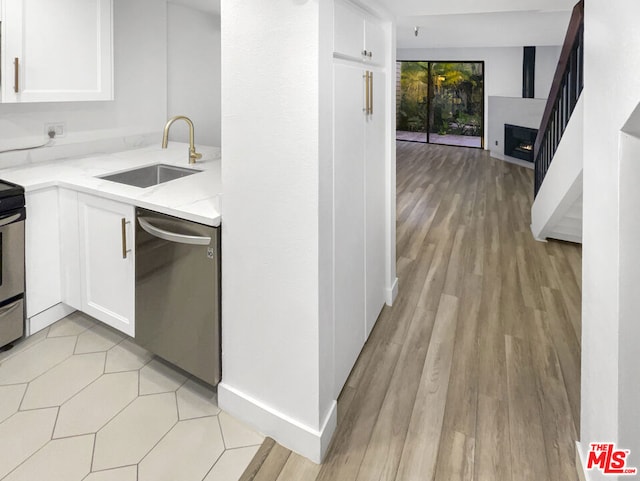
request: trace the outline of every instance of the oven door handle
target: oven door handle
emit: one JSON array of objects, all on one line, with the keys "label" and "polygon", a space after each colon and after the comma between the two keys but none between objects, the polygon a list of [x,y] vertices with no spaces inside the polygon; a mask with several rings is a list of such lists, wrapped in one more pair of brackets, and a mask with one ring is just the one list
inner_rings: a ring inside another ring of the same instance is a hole
[{"label": "oven door handle", "polygon": [[0,227],[2,227],[12,223],[19,219],[22,215],[21,213],[17,213],[17,214],[12,215],[5,218],[0,218]]},{"label": "oven door handle", "polygon": [[205,236],[195,236],[180,234],[161,229],[153,225],[149,222],[149,218],[142,217],[138,217],[138,221],[143,230],[144,230],[151,235],[170,242],[193,245],[209,245],[211,242],[211,237]]},{"label": "oven door handle", "polygon": [[18,301],[14,303],[9,305],[2,308],[0,308],[0,317],[2,317],[8,314],[17,308],[20,304]]}]

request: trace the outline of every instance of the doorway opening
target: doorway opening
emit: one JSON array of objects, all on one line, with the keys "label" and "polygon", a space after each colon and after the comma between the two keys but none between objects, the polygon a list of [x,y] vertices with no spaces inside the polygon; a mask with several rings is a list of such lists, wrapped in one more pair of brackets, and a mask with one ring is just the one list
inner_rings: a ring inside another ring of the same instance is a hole
[{"label": "doorway opening", "polygon": [[412,61],[398,61],[396,97],[397,104],[396,140],[480,148],[484,148],[484,62]]}]

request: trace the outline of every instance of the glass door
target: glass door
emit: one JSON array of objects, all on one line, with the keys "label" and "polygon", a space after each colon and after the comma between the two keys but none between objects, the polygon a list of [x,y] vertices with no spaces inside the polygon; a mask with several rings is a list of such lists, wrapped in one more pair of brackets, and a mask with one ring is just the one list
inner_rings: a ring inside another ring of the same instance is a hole
[{"label": "glass door", "polygon": [[397,140],[424,142],[447,145],[483,148],[484,134],[484,62],[399,62],[399,74],[397,90]]},{"label": "glass door", "polygon": [[420,142],[427,142],[427,129],[429,82],[429,62],[398,62],[397,75],[397,118],[396,139],[400,140]]}]

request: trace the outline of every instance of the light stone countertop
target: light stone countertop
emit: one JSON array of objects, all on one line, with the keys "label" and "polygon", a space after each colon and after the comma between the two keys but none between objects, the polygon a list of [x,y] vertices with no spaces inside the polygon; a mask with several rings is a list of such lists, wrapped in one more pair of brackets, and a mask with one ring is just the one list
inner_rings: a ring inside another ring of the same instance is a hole
[{"label": "light stone countertop", "polygon": [[[212,226],[219,226],[221,221],[220,206],[220,198],[222,193],[220,149],[215,147],[197,147],[197,151],[203,154],[203,158],[194,165],[188,165],[188,144],[171,142],[168,149],[162,149],[158,146],[154,146],[114,153],[92,155],[76,158],[28,164],[0,170],[0,178],[23,186],[28,194],[46,188],[56,186],[102,197]],[[146,188],[136,187],[105,180],[96,177],[161,163],[196,169],[202,172]]]}]

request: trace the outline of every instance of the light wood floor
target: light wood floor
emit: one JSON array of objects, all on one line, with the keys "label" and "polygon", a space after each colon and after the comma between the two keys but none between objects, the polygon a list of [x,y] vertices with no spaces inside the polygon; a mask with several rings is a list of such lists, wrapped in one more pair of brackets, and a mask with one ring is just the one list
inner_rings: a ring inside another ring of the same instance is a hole
[{"label": "light wood floor", "polygon": [[499,481],[576,481],[574,442],[579,424],[580,361],[581,247],[559,242],[534,242],[529,229],[533,184],[532,170],[492,159],[481,150],[397,142],[397,259],[400,293],[392,308],[385,307],[338,401],[339,424],[324,464],[318,466],[267,439],[241,481],[449,481],[466,480]]}]

